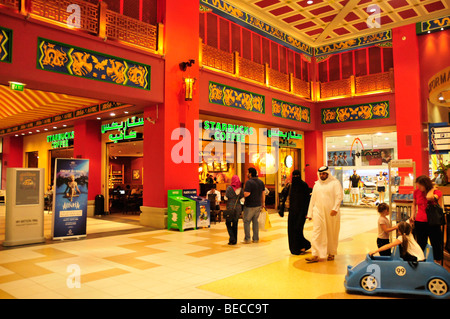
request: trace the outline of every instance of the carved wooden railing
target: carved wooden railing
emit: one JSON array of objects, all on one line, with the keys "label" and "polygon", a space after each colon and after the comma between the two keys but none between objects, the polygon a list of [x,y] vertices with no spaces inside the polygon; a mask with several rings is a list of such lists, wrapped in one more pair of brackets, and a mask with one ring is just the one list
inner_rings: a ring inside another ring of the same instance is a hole
[{"label": "carved wooden railing", "polygon": [[67,9],[71,5],[75,5],[80,8],[79,16],[79,30],[98,36],[105,40],[112,39],[128,45],[136,46],[142,49],[149,50],[154,53],[158,54],[162,54],[162,25],[155,26],[121,14],[108,9],[106,2],[100,2],[96,4],[80,0],[0,0],[0,8],[12,9],[26,16],[28,16],[64,27],[71,29],[75,27],[68,22],[68,18],[76,11]]},{"label": "carved wooden railing", "polygon": [[206,45],[200,39],[200,46],[201,50],[200,55],[201,66],[213,70],[226,73],[236,77],[290,93],[306,99],[311,99],[311,87],[310,83],[297,79],[291,74],[286,74],[273,69],[269,68],[268,64],[263,64],[257,63],[239,56],[237,52],[231,53]]},{"label": "carved wooden railing", "polygon": [[371,94],[377,93],[390,92],[394,92],[394,75],[392,67],[388,72],[380,73],[357,77],[351,76],[350,78],[341,80],[322,83],[320,83],[320,100],[340,98]]}]

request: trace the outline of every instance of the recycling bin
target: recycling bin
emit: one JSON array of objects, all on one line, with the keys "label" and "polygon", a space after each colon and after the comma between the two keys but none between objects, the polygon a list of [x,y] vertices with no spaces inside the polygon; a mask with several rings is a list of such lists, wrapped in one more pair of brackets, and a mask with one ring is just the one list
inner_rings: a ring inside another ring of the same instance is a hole
[{"label": "recycling bin", "polygon": [[188,198],[196,202],[196,226],[197,228],[206,227],[210,227],[210,202],[209,200],[199,196],[197,196],[197,190],[195,189],[185,189],[182,193],[184,197]]},{"label": "recycling bin", "polygon": [[191,199],[182,196],[182,190],[168,190],[168,229],[175,228],[182,232],[187,229],[195,229],[196,223],[196,202]]}]

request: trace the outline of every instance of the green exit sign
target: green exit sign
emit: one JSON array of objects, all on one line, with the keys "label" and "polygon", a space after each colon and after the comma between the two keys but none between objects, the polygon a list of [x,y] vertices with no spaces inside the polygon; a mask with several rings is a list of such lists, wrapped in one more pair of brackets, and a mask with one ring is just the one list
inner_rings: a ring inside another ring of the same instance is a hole
[{"label": "green exit sign", "polygon": [[10,86],[10,89],[16,91],[24,91],[25,84],[17,82],[9,82]]}]

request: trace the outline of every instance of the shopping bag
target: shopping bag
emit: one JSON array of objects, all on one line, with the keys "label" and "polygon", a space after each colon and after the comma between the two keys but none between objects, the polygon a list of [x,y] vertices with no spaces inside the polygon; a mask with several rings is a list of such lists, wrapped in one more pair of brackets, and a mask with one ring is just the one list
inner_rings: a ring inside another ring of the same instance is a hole
[{"label": "shopping bag", "polygon": [[270,222],[269,215],[266,209],[262,209],[258,219],[259,229],[262,230],[267,230],[272,227]]}]

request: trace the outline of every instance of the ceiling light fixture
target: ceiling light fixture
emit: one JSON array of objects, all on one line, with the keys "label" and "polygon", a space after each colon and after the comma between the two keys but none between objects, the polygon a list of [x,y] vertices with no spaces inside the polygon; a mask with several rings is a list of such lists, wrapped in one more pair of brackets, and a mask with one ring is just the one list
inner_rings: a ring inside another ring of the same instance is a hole
[{"label": "ceiling light fixture", "polygon": [[310,0],[306,2],[308,3],[306,4],[310,4],[309,5],[314,3],[312,2],[314,1]]}]

